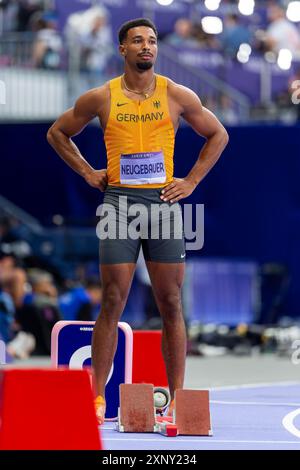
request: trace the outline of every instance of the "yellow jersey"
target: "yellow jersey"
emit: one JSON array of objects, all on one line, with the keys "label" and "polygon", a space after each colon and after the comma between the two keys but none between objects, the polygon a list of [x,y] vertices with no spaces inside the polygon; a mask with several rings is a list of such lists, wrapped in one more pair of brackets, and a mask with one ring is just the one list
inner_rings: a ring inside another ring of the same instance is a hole
[{"label": "yellow jersey", "polygon": [[142,101],[132,100],[124,94],[121,85],[121,76],[110,81],[111,104],[109,117],[104,134],[107,156],[107,173],[109,185],[125,187],[158,188],[166,186],[173,180],[173,165],[175,134],[169,111],[167,97],[167,78],[156,74],[156,87],[152,96]]}]

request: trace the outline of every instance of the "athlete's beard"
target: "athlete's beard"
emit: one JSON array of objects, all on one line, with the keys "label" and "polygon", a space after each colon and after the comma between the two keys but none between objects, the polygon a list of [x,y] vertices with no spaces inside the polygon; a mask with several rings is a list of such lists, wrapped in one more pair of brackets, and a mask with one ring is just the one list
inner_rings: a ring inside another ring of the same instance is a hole
[{"label": "athlete's beard", "polygon": [[141,70],[146,70],[144,71],[151,69],[153,67],[153,63],[150,61],[146,61],[148,62],[137,62],[136,64],[138,69]]}]

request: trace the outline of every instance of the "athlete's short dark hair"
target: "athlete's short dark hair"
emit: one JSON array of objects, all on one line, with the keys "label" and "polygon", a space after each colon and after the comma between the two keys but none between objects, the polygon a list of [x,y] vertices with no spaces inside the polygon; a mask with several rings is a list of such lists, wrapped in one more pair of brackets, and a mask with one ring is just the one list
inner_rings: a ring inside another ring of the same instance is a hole
[{"label": "athlete's short dark hair", "polygon": [[132,29],[132,28],[140,26],[146,26],[151,28],[154,32],[157,37],[158,35],[157,28],[151,20],[146,18],[138,18],[126,22],[120,27],[118,35],[119,39],[119,43],[122,44],[125,39],[126,39],[128,30]]}]

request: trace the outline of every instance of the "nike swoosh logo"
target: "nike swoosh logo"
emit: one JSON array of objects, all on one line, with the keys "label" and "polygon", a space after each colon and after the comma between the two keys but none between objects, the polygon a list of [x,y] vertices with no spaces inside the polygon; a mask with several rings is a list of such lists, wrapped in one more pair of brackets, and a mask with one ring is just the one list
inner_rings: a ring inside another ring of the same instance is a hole
[{"label": "nike swoosh logo", "polygon": [[181,254],[181,258],[185,258],[186,254]]},{"label": "nike swoosh logo", "polygon": [[118,108],[119,107],[127,104],[129,103],[117,103]]}]

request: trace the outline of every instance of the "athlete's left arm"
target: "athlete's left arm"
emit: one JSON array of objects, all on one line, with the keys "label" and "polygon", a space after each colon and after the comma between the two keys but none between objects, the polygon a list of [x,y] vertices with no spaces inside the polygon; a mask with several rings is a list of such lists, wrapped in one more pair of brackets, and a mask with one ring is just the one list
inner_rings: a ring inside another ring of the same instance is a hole
[{"label": "athlete's left arm", "polygon": [[181,110],[181,115],[191,126],[197,133],[206,138],[206,143],[202,148],[196,162],[188,174],[185,178],[174,178],[172,182],[163,189],[161,198],[165,201],[176,202],[190,195],[218,160],[227,144],[229,139],[227,132],[223,126],[213,113],[203,106],[198,96],[191,90],[185,87],[175,84],[171,86],[171,93],[179,106],[179,110]]}]

